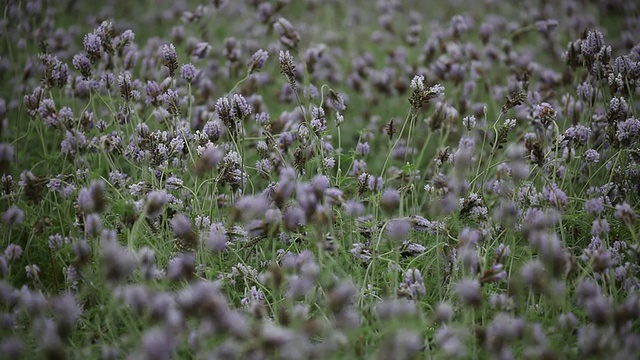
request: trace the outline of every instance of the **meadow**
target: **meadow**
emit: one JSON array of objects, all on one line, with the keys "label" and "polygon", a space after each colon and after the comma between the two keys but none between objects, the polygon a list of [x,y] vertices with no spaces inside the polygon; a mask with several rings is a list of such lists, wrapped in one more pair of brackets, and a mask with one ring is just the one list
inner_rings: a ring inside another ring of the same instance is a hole
[{"label": "meadow", "polygon": [[3,1],[0,39],[0,359],[602,359],[640,359],[640,118],[640,5],[633,1],[506,1],[328,0],[98,1]]}]

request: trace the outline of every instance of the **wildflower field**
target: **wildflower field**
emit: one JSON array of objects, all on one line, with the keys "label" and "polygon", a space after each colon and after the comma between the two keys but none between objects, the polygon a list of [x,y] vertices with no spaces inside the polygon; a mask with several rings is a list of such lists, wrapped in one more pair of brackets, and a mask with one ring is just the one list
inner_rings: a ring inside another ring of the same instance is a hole
[{"label": "wildflower field", "polygon": [[0,359],[640,359],[640,4],[635,1],[600,0],[516,1],[323,0],[105,1],[6,0],[0,24]]}]

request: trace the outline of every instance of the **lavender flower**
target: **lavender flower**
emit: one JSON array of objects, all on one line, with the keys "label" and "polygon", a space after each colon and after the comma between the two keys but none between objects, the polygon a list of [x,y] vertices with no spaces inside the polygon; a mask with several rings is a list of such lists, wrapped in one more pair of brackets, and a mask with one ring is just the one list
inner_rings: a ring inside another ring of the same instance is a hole
[{"label": "lavender flower", "polygon": [[91,213],[86,216],[84,221],[85,231],[86,236],[89,238],[97,236],[102,230],[102,222],[99,215],[95,213]]},{"label": "lavender flower", "polygon": [[633,209],[626,201],[621,204],[616,205],[615,217],[622,220],[627,226],[631,226],[635,223],[636,215]]},{"label": "lavender flower", "polygon": [[136,261],[135,257],[128,249],[123,247],[113,240],[107,240],[107,238],[103,238],[100,242],[103,273],[106,279],[112,282],[119,282],[124,280],[136,269]]},{"label": "lavender flower", "polygon": [[72,60],[73,67],[80,72],[84,79],[88,80],[92,74],[92,67],[91,62],[89,58],[83,54],[75,54]]},{"label": "lavender flower", "polygon": [[200,158],[196,161],[195,168],[196,175],[200,176],[214,168],[221,162],[223,158],[223,154],[221,150],[214,146],[208,146],[202,153]]},{"label": "lavender flower", "polygon": [[280,17],[273,23],[273,27],[276,32],[280,35],[280,42],[289,48],[296,48],[300,40],[300,34],[294,29],[292,25],[286,18]]},{"label": "lavender flower", "polygon": [[54,312],[54,318],[57,325],[59,335],[63,338],[68,337],[80,316],[82,311],[76,300],[72,294],[67,293],[55,297],[52,301],[52,308]]},{"label": "lavender flower", "polygon": [[584,158],[587,163],[598,163],[600,159],[600,155],[596,150],[592,149],[589,149],[585,151]]},{"label": "lavender flower", "polygon": [[231,218],[235,220],[240,219],[243,221],[247,221],[255,219],[262,215],[267,211],[269,204],[266,198],[262,196],[246,196],[241,199],[235,204],[233,212]]},{"label": "lavender flower", "polygon": [[451,321],[454,315],[454,309],[451,304],[444,302],[440,302],[436,307],[434,311],[433,317],[436,322],[441,323],[447,323]]},{"label": "lavender flower", "polygon": [[152,191],[147,195],[146,206],[146,216],[152,219],[158,217],[162,212],[164,207],[170,199],[169,195],[163,191]]},{"label": "lavender flower", "polygon": [[190,218],[183,214],[179,214],[173,217],[170,221],[171,227],[173,231],[177,238],[185,242],[188,246],[192,247],[196,245],[198,240],[196,232],[193,230]]},{"label": "lavender flower", "polygon": [[405,239],[410,230],[411,230],[412,226],[409,220],[404,218],[402,219],[393,219],[389,221],[386,227],[386,232],[387,236],[393,240],[401,241]]},{"label": "lavender flower", "polygon": [[2,220],[6,225],[11,226],[19,224],[23,222],[24,218],[24,211],[15,205],[13,205],[2,215]]},{"label": "lavender flower", "polygon": [[409,99],[412,109],[415,111],[419,110],[425,104],[429,101],[437,98],[441,97],[444,90],[444,87],[438,84],[431,87],[427,89],[424,83],[424,76],[420,75],[416,75],[411,81],[411,87],[413,90],[411,97]]},{"label": "lavender flower", "polygon": [[163,64],[169,71],[169,75],[174,78],[175,72],[178,68],[178,63],[177,56],[175,48],[173,44],[166,44],[161,47],[161,56]]},{"label": "lavender flower", "polygon": [[19,336],[10,336],[12,337],[7,337],[3,339],[0,343],[0,353],[4,354],[7,359],[19,359],[23,358],[23,354],[25,349],[25,345]]},{"label": "lavender flower", "polygon": [[423,342],[420,335],[415,331],[400,329],[387,336],[383,341],[382,352],[378,354],[378,359],[411,359],[421,352],[423,347]]},{"label": "lavender flower", "polygon": [[295,90],[297,87],[295,77],[295,66],[293,58],[289,51],[284,51],[280,50],[279,56],[280,72],[286,77],[287,81],[292,89]]},{"label": "lavender flower", "polygon": [[383,193],[380,200],[380,204],[382,208],[387,214],[391,214],[395,210],[397,209],[400,203],[400,192],[394,189],[386,188]]},{"label": "lavender flower", "polygon": [[481,291],[480,284],[477,280],[473,279],[465,279],[455,285],[455,292],[462,304],[466,306],[471,306],[476,307],[480,305],[482,301],[482,295]]},{"label": "lavender flower", "polygon": [[22,248],[19,245],[11,243],[6,246],[4,253],[4,257],[8,260],[11,261],[18,260],[21,256],[22,252]]},{"label": "lavender flower", "polygon": [[262,49],[259,49],[252,55],[248,65],[248,70],[249,74],[260,71],[264,65],[268,58],[268,52]]},{"label": "lavender flower", "polygon": [[142,349],[144,353],[144,357],[147,359],[168,360],[173,358],[174,349],[176,345],[175,337],[168,329],[158,328],[149,329],[143,336],[142,341]]},{"label": "lavender flower", "polygon": [[464,358],[467,352],[465,347],[463,334],[461,332],[447,326],[443,326],[438,329],[435,338],[436,342],[444,353],[446,355],[453,358]]},{"label": "lavender flower", "polygon": [[168,264],[167,272],[167,276],[170,280],[174,281],[178,281],[184,279],[190,279],[193,275],[195,271],[195,258],[194,254],[190,253],[185,253],[171,259]]},{"label": "lavender flower", "polygon": [[184,182],[180,179],[175,176],[170,176],[166,181],[165,185],[168,190],[178,190],[182,188],[184,184]]},{"label": "lavender flower", "polygon": [[88,56],[92,64],[94,64],[101,58],[102,48],[102,38],[94,33],[90,33],[85,35],[83,45],[84,43],[84,49]]},{"label": "lavender flower", "polygon": [[197,75],[198,75],[198,72],[194,65],[190,64],[186,64],[181,66],[181,76],[186,82],[190,84],[195,80]]},{"label": "lavender flower", "polygon": [[602,197],[598,197],[586,201],[585,204],[585,211],[590,214],[597,215],[601,214],[604,210],[604,201]]},{"label": "lavender flower", "polygon": [[404,282],[400,284],[398,291],[399,295],[407,297],[414,300],[419,298],[419,296],[426,294],[426,289],[420,270],[416,269],[407,269],[404,274]]},{"label": "lavender flower", "polygon": [[26,266],[25,265],[25,270],[27,278],[32,279],[39,279],[40,269],[36,264],[31,264]]}]

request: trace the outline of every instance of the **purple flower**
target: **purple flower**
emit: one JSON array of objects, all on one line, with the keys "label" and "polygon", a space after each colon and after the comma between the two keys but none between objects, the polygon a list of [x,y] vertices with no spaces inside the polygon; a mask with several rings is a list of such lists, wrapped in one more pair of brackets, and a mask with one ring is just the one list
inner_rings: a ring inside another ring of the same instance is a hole
[{"label": "purple flower", "polygon": [[396,359],[400,360],[407,359],[413,359],[420,353],[423,351],[423,341],[420,334],[416,331],[404,329],[399,329],[394,331],[385,337],[381,346],[381,351],[378,355],[378,359]]},{"label": "purple flower", "polygon": [[543,196],[550,204],[556,208],[560,208],[564,207],[567,203],[568,199],[566,195],[562,189],[561,189],[555,184],[548,185],[543,188]]},{"label": "purple flower", "polygon": [[358,142],[358,143],[355,150],[357,155],[363,156],[367,155],[370,151],[370,144],[369,146],[368,142]]},{"label": "purple flower", "polygon": [[231,103],[234,110],[234,114],[241,119],[244,118],[252,113],[252,109],[243,95],[239,94],[234,94],[231,99]]},{"label": "purple flower", "polygon": [[494,294],[490,297],[489,301],[492,307],[498,311],[507,312],[511,311],[514,307],[514,303],[513,299],[506,294]]},{"label": "purple flower", "polygon": [[386,232],[387,236],[393,240],[401,241],[405,239],[408,233],[412,227],[410,221],[405,218],[401,218],[399,219],[393,219],[389,221],[386,227]]},{"label": "purple flower", "polygon": [[585,204],[585,211],[590,214],[597,215],[601,214],[604,210],[604,200],[602,197],[598,197],[586,201]]},{"label": "purple flower", "polygon": [[400,193],[398,190],[386,188],[381,196],[380,203],[381,207],[389,214],[398,208],[400,201]]},{"label": "purple flower", "polygon": [[175,48],[173,44],[166,44],[161,47],[161,57],[164,65],[169,71],[169,75],[174,78],[175,72],[178,68],[178,63],[177,56]]},{"label": "purple flower", "polygon": [[89,238],[97,236],[102,230],[102,223],[100,217],[97,213],[92,213],[85,216],[85,232],[87,237]]},{"label": "purple flower", "polygon": [[522,278],[526,285],[535,291],[540,291],[544,286],[546,279],[546,273],[545,269],[543,265],[540,261],[536,260],[531,260],[522,266],[521,270],[521,274]]},{"label": "purple flower", "polygon": [[286,18],[280,17],[273,23],[273,27],[276,32],[280,35],[280,42],[289,48],[296,48],[300,40],[300,34],[294,29],[292,25]]},{"label": "purple flower", "polygon": [[4,254],[5,258],[10,261],[14,260],[18,260],[21,256],[22,252],[22,248],[18,245],[11,243],[5,248]]},{"label": "purple flower", "polygon": [[96,181],[93,181],[90,187],[81,189],[78,195],[77,201],[80,208],[85,214],[88,214],[96,212],[101,212],[104,208],[104,183],[101,179]]},{"label": "purple flower", "polygon": [[389,299],[377,303],[375,307],[375,312],[377,316],[380,320],[387,321],[396,319],[401,318],[409,318],[413,316],[417,313],[416,304],[415,302],[410,300],[404,299]]},{"label": "purple flower", "polygon": [[61,152],[66,155],[71,157],[75,156],[78,152],[82,150],[86,147],[88,143],[86,137],[84,133],[73,128],[72,131],[67,130],[65,139],[61,143]]},{"label": "purple flower", "polygon": [[223,159],[223,154],[221,150],[217,147],[213,146],[208,146],[202,153],[200,158],[196,161],[195,168],[196,175],[200,176],[216,167]]},{"label": "purple flower", "polygon": [[598,30],[588,31],[587,36],[585,40],[581,42],[581,49],[583,56],[587,57],[591,56],[592,57],[599,53],[601,48],[605,45],[604,41],[604,37],[602,33]]},{"label": "purple flower", "polygon": [[327,100],[327,104],[337,111],[342,111],[346,110],[345,100],[343,96],[335,91],[331,89],[328,94]]},{"label": "purple flower", "polygon": [[293,194],[296,189],[296,183],[297,177],[295,169],[290,167],[283,167],[280,171],[280,179],[275,188],[274,193],[274,199],[278,207],[282,209],[285,203]]},{"label": "purple flower", "polygon": [[572,330],[576,328],[579,323],[578,319],[577,318],[573,313],[569,312],[567,313],[562,313],[558,318],[558,326],[563,330]]},{"label": "purple flower", "polygon": [[478,230],[467,228],[463,228],[458,237],[459,237],[459,242],[461,246],[475,246],[481,239],[482,235]]},{"label": "purple flower", "polygon": [[75,69],[79,71],[85,80],[87,80],[91,77],[92,71],[92,67],[90,59],[86,56],[81,53],[73,56],[72,63]]},{"label": "purple flower", "polygon": [[[162,99],[162,91],[160,87],[157,82],[150,80],[144,87],[146,95],[146,103],[155,106],[159,106]],[[145,126],[147,125],[142,123],[138,126]]]},{"label": "purple flower", "polygon": [[446,323],[450,322],[453,318],[454,314],[454,309],[451,304],[444,302],[440,302],[436,307],[434,311],[433,317],[436,322],[441,323]]},{"label": "purple flower", "polygon": [[410,219],[411,219],[412,224],[415,231],[422,232],[426,231],[430,234],[435,235],[439,232],[445,230],[445,224],[441,222],[437,221],[431,221],[419,215],[412,215]]},{"label": "purple flower", "polygon": [[592,224],[592,228],[591,232],[592,236],[598,237],[602,235],[606,235],[609,233],[610,229],[609,225],[606,219],[595,219]]},{"label": "purple flower", "polygon": [[206,245],[209,250],[214,251],[221,251],[225,249],[228,239],[224,226],[220,223],[212,223],[209,230],[209,235],[207,239]]},{"label": "purple flower", "polygon": [[237,201],[234,207],[233,212],[231,218],[235,220],[240,219],[243,221],[247,221],[256,219],[264,215],[267,210],[269,206],[269,201],[264,197],[260,195],[256,196],[246,196]]},{"label": "purple flower", "polygon": [[144,358],[148,359],[165,360],[169,360],[173,358],[174,349],[176,345],[176,338],[168,329],[160,328],[154,328],[146,331],[142,339],[142,349],[145,355]]},{"label": "purple flower", "polygon": [[627,226],[631,226],[635,223],[636,215],[633,209],[626,201],[621,204],[616,205],[615,217],[622,220]]},{"label": "purple flower", "polygon": [[10,336],[12,337],[7,337],[3,339],[0,343],[0,353],[4,354],[7,359],[19,359],[23,358],[23,354],[25,349],[25,346],[23,340],[21,340],[19,336]]},{"label": "purple flower", "polygon": [[464,117],[462,121],[463,126],[469,131],[471,131],[471,129],[475,128],[476,124],[476,118],[474,115],[470,115],[465,117]]},{"label": "purple flower", "polygon": [[519,318],[515,318],[511,315],[506,313],[498,313],[487,328],[487,347],[495,354],[500,353],[514,340],[522,336],[526,328],[525,325],[526,325],[525,321]]},{"label": "purple flower", "polygon": [[475,307],[479,306],[482,302],[482,297],[481,286],[477,279],[465,279],[455,285],[454,291],[459,299],[463,305]]},{"label": "purple flower", "polygon": [[73,295],[69,293],[65,293],[52,299],[52,307],[55,321],[58,327],[58,332],[64,337],[68,336],[82,313],[82,309],[77,303]]},{"label": "purple flower", "polygon": [[286,77],[291,89],[296,89],[295,66],[293,57],[288,50],[284,51],[280,50],[279,54],[279,58],[280,72]]},{"label": "purple flower", "polygon": [[32,279],[36,279],[39,277],[40,269],[36,264],[32,264],[25,266],[25,270],[27,277],[28,278]]},{"label": "purple flower", "polygon": [[195,255],[192,253],[183,253],[171,259],[168,264],[167,271],[167,276],[170,280],[174,281],[178,281],[184,279],[188,279],[192,277],[194,273],[195,269]]},{"label": "purple flower", "polygon": [[188,83],[192,83],[198,74],[198,72],[194,65],[190,64],[186,64],[181,67],[181,77]]},{"label": "purple flower", "polygon": [[251,74],[258,71],[263,67],[265,63],[268,58],[268,52],[262,49],[259,49],[252,55],[248,65],[249,73],[250,74]]},{"label": "purple flower", "polygon": [[119,282],[124,280],[135,270],[137,263],[135,256],[125,247],[118,244],[118,242],[111,239],[104,238],[100,241],[101,249],[101,261],[103,270],[102,273],[106,279],[112,282]]},{"label": "purple flower", "polygon": [[54,234],[56,235],[51,235],[50,234],[48,243],[51,250],[58,250],[62,248],[65,245],[70,243],[70,239],[66,237],[64,238],[59,234]]},{"label": "purple flower", "polygon": [[334,158],[332,157],[327,157],[323,158],[323,166],[327,168],[328,169],[332,169],[334,168],[336,163]]},{"label": "purple flower", "polygon": [[360,216],[360,215],[364,214],[365,210],[365,208],[363,204],[357,201],[353,200],[349,200],[344,203],[344,207],[347,214],[348,215],[352,217]]},{"label": "purple flower", "polygon": [[327,130],[327,122],[325,117],[325,113],[323,109],[319,107],[314,107],[312,110],[312,118],[310,123],[315,133],[319,134]]},{"label": "purple flower", "polygon": [[178,190],[182,188],[183,186],[183,181],[180,179],[174,176],[170,176],[166,181],[165,185],[168,190]]},{"label": "purple flower", "polygon": [[6,143],[0,143],[0,171],[5,169],[4,168],[8,165],[7,164],[14,161],[15,159],[15,151],[14,147],[10,144]]},{"label": "purple flower", "polygon": [[2,215],[2,220],[6,225],[11,226],[19,224],[23,222],[24,218],[24,211],[15,205],[13,205]]},{"label": "purple flower", "polygon": [[179,94],[172,89],[168,89],[161,97],[164,104],[166,108],[168,113],[174,116],[178,116],[180,113]]},{"label": "purple flower", "polygon": [[92,64],[94,64],[101,58],[102,46],[102,38],[94,33],[90,33],[85,35],[83,43],[84,48],[90,59]]},{"label": "purple flower", "polygon": [[146,280],[150,280],[157,277],[159,273],[158,269],[156,268],[155,257],[155,252],[150,248],[144,245],[138,252],[137,256],[140,267],[141,272],[143,276]]},{"label": "purple flower", "polygon": [[165,191],[159,190],[161,191],[153,191],[148,194],[146,200],[146,216],[152,219],[157,217],[161,214],[163,210],[165,205],[170,201],[170,197]]},{"label": "purple flower", "polygon": [[624,143],[630,143],[640,137],[640,120],[634,118],[630,118],[617,124],[616,137],[618,140]]},{"label": "purple flower", "polygon": [[442,325],[438,330],[435,337],[435,341],[440,347],[443,353],[447,356],[453,358],[463,358],[467,355],[465,344],[465,340],[462,335],[461,331],[456,331],[456,329]]},{"label": "purple flower", "polygon": [[307,220],[304,210],[299,206],[295,206],[287,209],[283,216],[285,226],[287,230],[292,231],[296,230],[299,226],[303,226],[306,224]]},{"label": "purple flower", "polygon": [[265,125],[269,124],[270,120],[270,116],[269,113],[265,112],[259,112],[255,114],[255,122],[261,125]]},{"label": "purple flower", "polygon": [[598,163],[600,159],[600,155],[596,150],[592,149],[589,149],[585,151],[584,158],[587,163]]},{"label": "purple flower", "polygon": [[420,270],[411,268],[406,270],[404,274],[404,282],[399,285],[398,294],[409,298],[415,300],[421,295],[426,295],[426,289]]},{"label": "purple flower", "polygon": [[212,48],[211,45],[206,42],[200,42],[195,45],[191,53],[191,56],[196,58],[198,59],[202,59],[206,57]]},{"label": "purple flower", "polygon": [[183,214],[177,214],[170,220],[170,224],[173,231],[177,238],[192,246],[197,243],[197,235],[193,229],[190,218]]}]

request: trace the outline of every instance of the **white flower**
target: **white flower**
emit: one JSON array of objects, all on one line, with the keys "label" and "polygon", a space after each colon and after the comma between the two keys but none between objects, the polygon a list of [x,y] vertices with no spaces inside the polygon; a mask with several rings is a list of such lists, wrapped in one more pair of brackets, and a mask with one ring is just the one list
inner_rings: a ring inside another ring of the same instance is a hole
[{"label": "white flower", "polygon": [[516,125],[516,120],[514,119],[506,119],[504,123],[504,126],[507,128],[511,129],[515,127]]},{"label": "white flower", "polygon": [[424,88],[424,76],[420,75],[417,75],[411,80],[410,87],[414,89],[423,90]]}]

